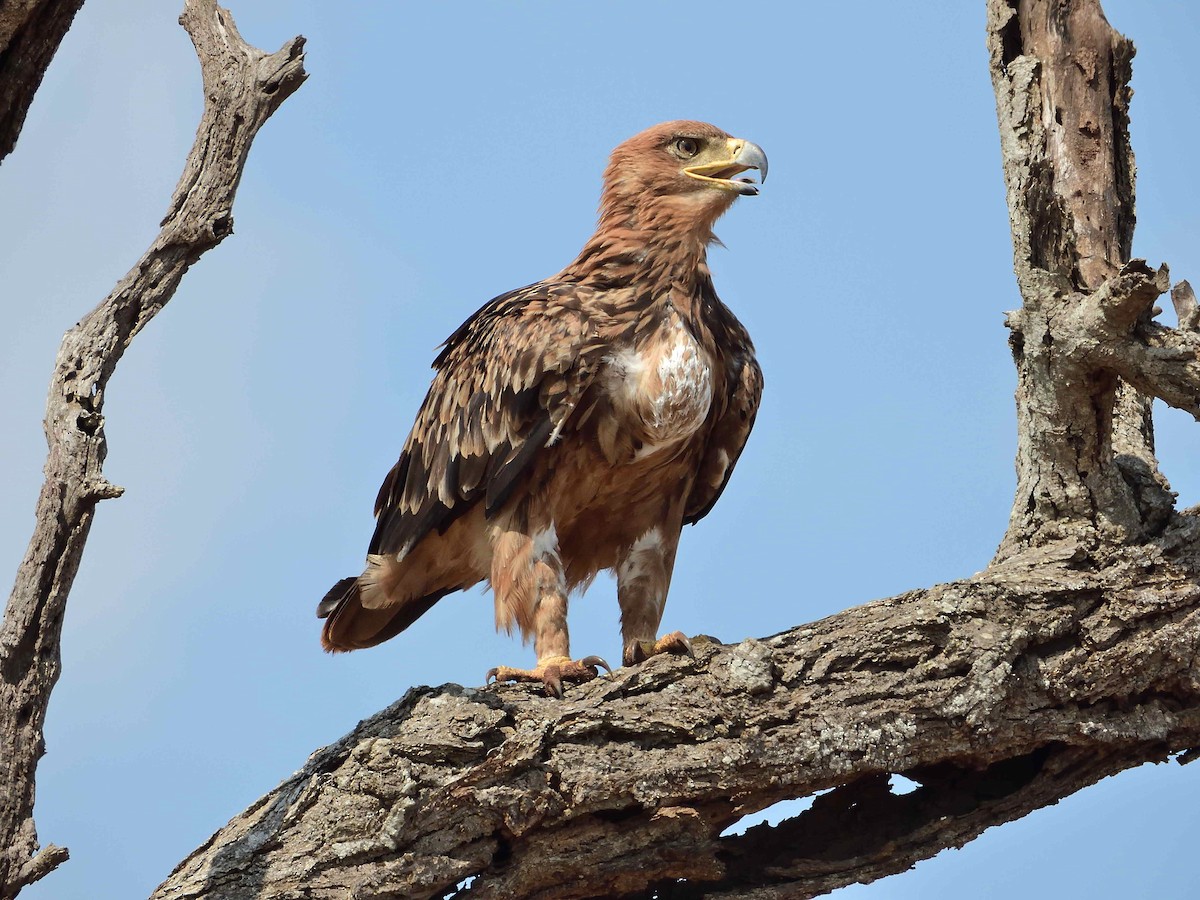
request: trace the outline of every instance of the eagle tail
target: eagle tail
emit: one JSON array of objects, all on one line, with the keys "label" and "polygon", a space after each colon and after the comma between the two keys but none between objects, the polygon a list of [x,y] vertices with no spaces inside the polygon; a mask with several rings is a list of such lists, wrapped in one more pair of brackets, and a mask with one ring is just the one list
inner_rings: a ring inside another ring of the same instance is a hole
[{"label": "eagle tail", "polygon": [[328,618],[338,607],[343,601],[358,593],[358,577],[352,576],[341,579],[329,590],[318,604],[316,613],[318,618]]},{"label": "eagle tail", "polygon": [[374,646],[397,635],[404,630],[452,589],[441,590],[424,596],[410,599],[401,604],[380,608],[367,608],[362,605],[362,577],[351,576],[340,580],[327,592],[317,606],[317,617],[326,619],[321,636],[322,647],[329,652],[342,652]]}]

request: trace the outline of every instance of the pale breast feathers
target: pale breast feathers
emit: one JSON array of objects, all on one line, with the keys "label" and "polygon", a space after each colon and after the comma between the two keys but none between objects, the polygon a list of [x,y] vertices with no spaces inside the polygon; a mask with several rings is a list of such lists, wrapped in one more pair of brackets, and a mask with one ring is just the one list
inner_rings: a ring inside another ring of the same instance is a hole
[{"label": "pale breast feathers", "polygon": [[629,345],[612,351],[604,357],[603,384],[610,397],[614,415],[637,439],[636,458],[641,458],[692,436],[705,422],[713,402],[713,360],[678,316],[671,313],[658,328]]}]

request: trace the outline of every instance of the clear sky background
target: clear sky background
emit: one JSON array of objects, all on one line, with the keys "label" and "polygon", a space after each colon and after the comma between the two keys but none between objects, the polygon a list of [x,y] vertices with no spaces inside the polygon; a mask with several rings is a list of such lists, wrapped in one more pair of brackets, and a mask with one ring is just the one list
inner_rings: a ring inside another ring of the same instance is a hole
[{"label": "clear sky background", "polygon": [[[730,487],[711,516],[684,535],[664,626],[732,641],[771,634],[878,597],[970,575],[986,566],[1005,528],[1014,485],[1014,374],[1001,317],[1018,304],[984,39],[984,0],[747,5],[705,3],[481,4],[235,0],[232,11],[248,40],[272,50],[295,33],[307,35],[309,80],[258,136],[235,208],[235,234],[190,272],[173,301],[134,343],[109,387],[107,475],[128,493],[100,506],[66,616],[63,677],[52,698],[36,816],[41,840],[70,846],[72,861],[26,894],[31,900],[145,897],[192,848],[327,744],[417,684],[481,684],[489,666],[532,662],[532,650],[493,632],[490,596],[475,591],[446,598],[407,633],[379,648],[333,658],[320,652],[314,605],[336,578],[358,572],[372,527],[371,505],[427,387],[435,346],[486,299],[561,269],[592,231],[601,170],[613,145],[656,121],[697,117],[761,144],[772,162],[763,196],[740,200],[717,228],[726,246],[710,253],[717,289],[753,333],[768,385],[757,426]],[[41,428],[45,392],[60,335],[108,292],[152,240],[194,134],[201,103],[198,67],[173,2],[89,0],[50,69],[15,153],[0,166],[0,266],[6,326],[0,334],[0,571],[14,572],[29,537],[45,451]],[[1195,848],[1200,768],[1166,764],[1126,773],[888,880],[842,891],[841,898],[1185,898],[1200,894]],[[1185,1],[1105,0],[1111,21],[1137,42],[1133,136],[1139,163],[1137,253],[1183,277],[1200,278],[1196,44],[1200,7]],[[602,578],[572,609],[573,650],[620,658],[614,587]],[[1159,414],[1160,456],[1184,506],[1200,501],[1196,425],[1170,410]]]}]

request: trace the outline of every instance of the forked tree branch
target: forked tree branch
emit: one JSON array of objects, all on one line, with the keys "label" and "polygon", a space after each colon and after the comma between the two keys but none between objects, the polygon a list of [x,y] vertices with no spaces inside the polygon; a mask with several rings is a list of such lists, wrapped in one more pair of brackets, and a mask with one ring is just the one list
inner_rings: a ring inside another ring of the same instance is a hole
[{"label": "forked tree branch", "polygon": [[1168,523],[1174,502],[1155,460],[1149,397],[1122,381],[1117,358],[1137,355],[1131,321],[1123,319],[1126,354],[1113,353],[1107,362],[1071,350],[1102,343],[1108,351],[1119,351],[1110,320],[1088,313],[1088,297],[1123,296],[1121,269],[1129,260],[1134,224],[1134,160],[1128,134],[1132,43],[1109,26],[1098,0],[988,0],[988,48],[996,98],[1017,278],[1024,302],[1022,309],[1009,315],[1010,340],[1017,368],[1018,482],[1008,531],[998,553],[1000,558],[1043,542],[1064,539],[1136,541],[1152,538]]},{"label": "forked tree branch", "polygon": [[106,451],[102,406],[108,381],[131,340],[170,299],[188,268],[232,231],[232,204],[251,144],[260,126],[304,80],[302,38],[295,38],[274,54],[265,54],[244,43],[229,15],[212,0],[187,0],[181,21],[192,37],[201,65],[205,105],[195,141],[156,240],[106,299],[65,335],[58,354],[47,403],[45,429],[49,451],[36,512],[35,532],[19,569],[0,630],[0,785],[0,898],[6,900],[68,858],[64,849],[49,845],[40,852],[32,813],[36,764],[44,751],[43,727],[49,695],[59,675],[61,626],[67,600],[98,501],[119,496],[122,490],[106,481],[102,469]]}]

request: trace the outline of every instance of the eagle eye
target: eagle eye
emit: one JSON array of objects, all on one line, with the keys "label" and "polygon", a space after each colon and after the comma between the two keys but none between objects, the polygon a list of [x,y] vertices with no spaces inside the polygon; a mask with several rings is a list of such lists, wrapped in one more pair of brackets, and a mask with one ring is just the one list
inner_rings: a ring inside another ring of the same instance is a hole
[{"label": "eagle eye", "polygon": [[693,158],[699,151],[699,140],[689,137],[681,137],[674,140],[673,146],[677,154],[683,158]]}]

